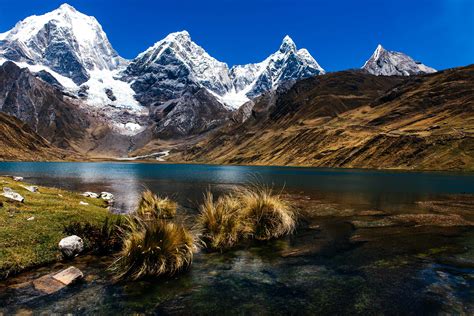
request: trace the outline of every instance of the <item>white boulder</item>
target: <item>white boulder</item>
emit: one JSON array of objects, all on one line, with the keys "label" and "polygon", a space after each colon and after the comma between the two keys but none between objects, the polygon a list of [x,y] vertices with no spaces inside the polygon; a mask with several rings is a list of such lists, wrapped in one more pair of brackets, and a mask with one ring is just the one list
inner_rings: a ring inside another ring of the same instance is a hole
[{"label": "white boulder", "polygon": [[92,192],[84,192],[82,195],[82,196],[92,198],[99,198],[99,194]]},{"label": "white boulder", "polygon": [[23,177],[15,176],[13,178],[14,181],[22,181],[25,179]]},{"label": "white boulder", "polygon": [[89,205],[89,203],[81,201],[78,203],[83,206],[85,206]]},{"label": "white boulder", "polygon": [[75,235],[73,235],[62,239],[59,243],[59,248],[64,257],[69,258],[71,258],[78,255],[79,253],[83,251],[84,247],[83,240],[79,237]]},{"label": "white boulder", "polygon": [[15,192],[10,188],[9,187],[5,187],[4,186],[2,195],[7,198],[15,201],[23,203],[24,201],[24,197],[23,197],[19,194]]},{"label": "white boulder", "polygon": [[38,187],[36,186],[21,186],[24,188],[29,191],[34,193],[38,193],[39,191],[38,192]]},{"label": "white boulder", "polygon": [[110,201],[114,199],[114,195],[112,193],[106,192],[101,192],[100,197],[102,199],[106,201]]}]

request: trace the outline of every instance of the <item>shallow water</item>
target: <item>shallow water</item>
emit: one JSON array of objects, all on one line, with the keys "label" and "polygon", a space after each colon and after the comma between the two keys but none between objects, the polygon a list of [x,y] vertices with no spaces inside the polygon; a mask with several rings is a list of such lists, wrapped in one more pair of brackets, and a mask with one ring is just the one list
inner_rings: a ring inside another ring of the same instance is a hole
[{"label": "shallow water", "polygon": [[[12,290],[9,286],[57,270],[71,263],[60,263],[25,273],[0,284],[0,314],[24,311],[87,314],[129,314],[134,312],[152,314],[415,314],[474,314],[474,228],[469,227],[401,226],[357,229],[349,222],[354,219],[377,220],[379,216],[360,216],[360,211],[377,210],[387,214],[426,213],[416,202],[448,199],[453,196],[470,198],[474,191],[474,174],[399,172],[302,168],[134,164],[130,163],[0,163],[0,173],[24,176],[26,181],[81,191],[110,191],[117,196],[119,208],[124,211],[134,208],[135,199],[145,185],[158,193],[171,195],[187,208],[181,211],[187,215],[195,213],[195,207],[205,190],[210,189],[219,193],[237,184],[258,181],[285,190],[296,203],[307,209],[310,215],[293,236],[268,242],[251,242],[225,254],[200,252],[196,256],[191,270],[171,279],[112,284],[105,269],[111,258],[81,257],[72,263],[85,272],[85,281],[57,294],[47,297]],[[449,212],[459,213],[469,220],[474,219],[470,210],[452,208]]]}]

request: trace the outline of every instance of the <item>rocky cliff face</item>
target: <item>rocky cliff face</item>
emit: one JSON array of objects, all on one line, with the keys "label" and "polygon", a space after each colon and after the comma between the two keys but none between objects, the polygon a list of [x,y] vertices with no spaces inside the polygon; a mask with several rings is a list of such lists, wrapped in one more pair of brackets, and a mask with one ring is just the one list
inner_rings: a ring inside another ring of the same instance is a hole
[{"label": "rocky cliff face", "polygon": [[36,133],[26,124],[16,118],[0,112],[0,160],[26,160],[31,161],[54,160],[71,159],[76,154],[71,152],[59,149],[53,146],[45,139]]},{"label": "rocky cliff face", "polygon": [[412,59],[412,58],[401,52],[389,51],[385,49],[379,44],[378,47],[370,58],[364,65],[362,69],[372,74],[377,75],[392,76],[396,75],[401,76],[407,76],[421,74],[432,73],[436,72],[436,70]]},{"label": "rocky cliff face", "polygon": [[20,68],[12,62],[5,62],[0,68],[0,110],[16,117],[29,125],[33,130],[47,139],[55,145],[65,148],[69,148],[69,141],[82,138],[86,129],[90,124],[90,119],[87,114],[71,101],[66,100],[60,91],[35,76],[26,68]]}]

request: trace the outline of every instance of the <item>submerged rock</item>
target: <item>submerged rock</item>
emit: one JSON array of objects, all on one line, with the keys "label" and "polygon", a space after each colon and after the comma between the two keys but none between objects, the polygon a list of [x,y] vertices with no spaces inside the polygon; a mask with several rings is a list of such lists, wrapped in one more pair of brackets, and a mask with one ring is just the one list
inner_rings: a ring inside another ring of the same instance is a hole
[{"label": "submerged rock", "polygon": [[371,228],[378,227],[401,226],[435,226],[442,227],[465,226],[474,226],[474,223],[465,219],[461,216],[456,214],[449,214],[445,215],[437,214],[400,214],[398,215],[389,216],[379,220],[369,221],[355,220],[350,222],[357,228]]},{"label": "submerged rock", "polygon": [[79,237],[75,235],[73,235],[62,239],[59,243],[59,248],[64,257],[69,258],[71,258],[78,255],[79,253],[83,251],[84,247],[83,240]]},{"label": "submerged rock", "polygon": [[82,271],[77,268],[73,266],[61,271],[53,276],[54,279],[66,285],[69,285],[73,283],[77,280],[83,278],[83,274]]},{"label": "submerged rock", "polygon": [[52,294],[70,285],[83,278],[83,274],[82,271],[73,266],[70,267],[55,274],[49,274],[32,281],[33,287],[38,291],[45,294]]}]

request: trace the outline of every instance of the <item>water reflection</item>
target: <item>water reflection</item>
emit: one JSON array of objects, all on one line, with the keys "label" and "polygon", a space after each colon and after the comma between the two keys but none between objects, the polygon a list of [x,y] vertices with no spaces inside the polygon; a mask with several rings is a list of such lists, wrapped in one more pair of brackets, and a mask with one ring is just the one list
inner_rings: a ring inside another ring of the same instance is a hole
[{"label": "water reflection", "polygon": [[395,211],[405,209],[416,200],[422,200],[443,194],[474,193],[474,176],[470,174],[381,171],[278,167],[232,166],[158,164],[126,163],[57,163],[31,162],[1,162],[0,167],[0,174],[11,174],[24,176],[28,181],[43,185],[54,186],[77,191],[110,191],[117,197],[117,206],[123,210],[133,209],[137,198],[145,186],[160,194],[172,196],[186,208],[192,208],[200,201],[204,192],[209,189],[218,193],[228,189],[234,185],[252,182],[260,182],[278,189],[285,188],[286,191],[307,195],[316,198],[354,206],[361,206]]}]

